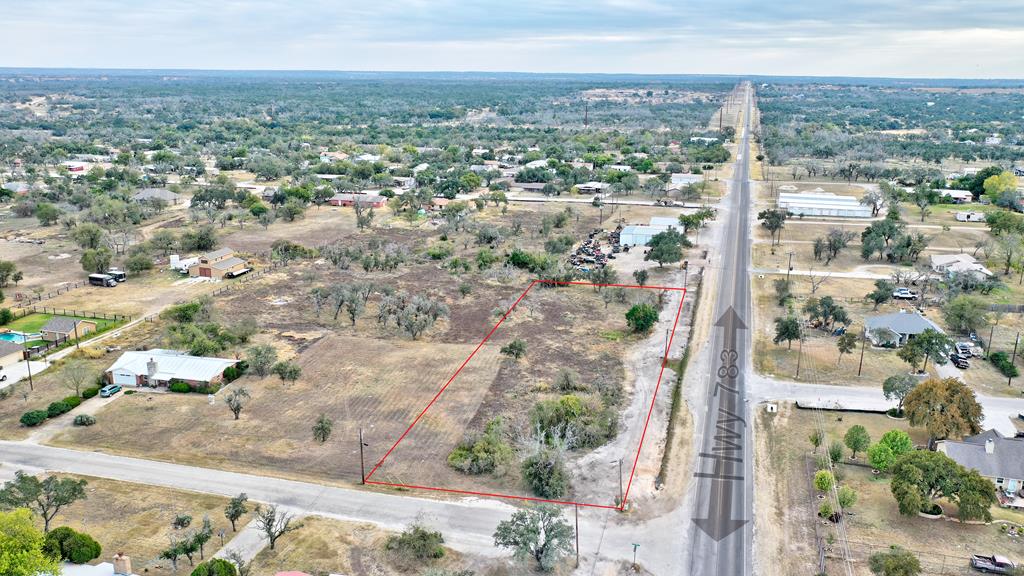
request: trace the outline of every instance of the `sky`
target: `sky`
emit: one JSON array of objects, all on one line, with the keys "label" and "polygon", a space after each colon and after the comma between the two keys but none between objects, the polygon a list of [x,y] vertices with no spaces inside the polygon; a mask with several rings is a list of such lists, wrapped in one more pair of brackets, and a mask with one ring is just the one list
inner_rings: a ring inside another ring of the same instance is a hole
[{"label": "sky", "polygon": [[831,0],[808,2],[773,0],[377,0],[0,0],[1,67],[171,68],[257,70],[481,71],[923,77],[960,78],[1024,78],[1024,19],[1020,18],[1021,0]]}]

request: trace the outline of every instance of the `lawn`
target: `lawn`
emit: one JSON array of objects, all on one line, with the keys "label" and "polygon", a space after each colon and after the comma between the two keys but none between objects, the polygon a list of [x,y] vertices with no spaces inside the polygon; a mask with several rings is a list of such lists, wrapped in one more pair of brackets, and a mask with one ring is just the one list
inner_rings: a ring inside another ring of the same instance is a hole
[{"label": "lawn", "polygon": [[[214,536],[205,547],[206,558],[212,556],[221,544],[219,533],[223,528],[225,544],[234,536],[223,510],[229,499],[224,497],[85,476],[87,498],[65,508],[54,518],[51,527],[68,526],[93,536],[102,546],[102,554],[92,563],[109,562],[115,553],[123,552],[132,559],[133,570],[139,574],[162,576],[174,574],[169,561],[157,558],[161,551],[167,548],[171,536],[183,532],[172,528],[174,517],[185,514],[192,517],[191,529],[200,527],[204,517],[209,516],[213,526]],[[179,559],[178,574],[188,573],[190,569],[187,558]],[[250,519],[248,514],[236,523],[240,530]],[[200,562],[197,554],[195,562]]]},{"label": "lawn", "polygon": [[84,316],[78,316],[44,313],[32,313],[17,319],[4,326],[14,331],[29,333],[38,333],[42,327],[54,317],[62,317],[75,318],[81,320],[88,320],[96,323],[97,327],[97,333],[102,332],[116,325],[120,322],[111,319],[107,319]]},{"label": "lawn", "polygon": [[[832,525],[817,518],[815,514],[818,501],[810,486],[806,458],[813,455],[808,436],[817,427],[814,413],[783,403],[776,414],[757,409],[757,468],[759,479],[756,495],[759,520],[773,526],[773,530],[758,531],[757,542],[768,576],[816,572],[817,550],[814,539],[815,531],[825,540],[834,531]],[[855,574],[867,574],[865,563],[867,556],[894,544],[913,550],[932,571],[945,562],[947,567],[966,565],[969,554],[981,552],[1003,554],[1018,562],[1023,556],[1019,542],[1001,533],[996,525],[964,525],[956,522],[901,516],[890,491],[888,479],[860,466],[844,465],[841,482],[857,491],[858,498],[847,518],[847,534],[855,561]],[[863,425],[875,441],[888,429],[907,430],[917,445],[927,442],[923,429],[908,427],[907,423],[872,414],[823,412],[822,416],[826,437],[823,445],[840,440],[850,426]],[[1024,523],[1024,515],[1000,509],[994,515]],[[944,509],[955,514],[955,507],[944,502]],[[850,458],[848,448],[843,459]]]}]

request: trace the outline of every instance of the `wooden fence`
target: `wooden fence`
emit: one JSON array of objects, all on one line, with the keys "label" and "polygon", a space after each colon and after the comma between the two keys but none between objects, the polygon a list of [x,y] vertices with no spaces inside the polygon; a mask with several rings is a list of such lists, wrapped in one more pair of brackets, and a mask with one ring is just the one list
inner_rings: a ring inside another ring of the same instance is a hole
[{"label": "wooden fence", "polygon": [[33,302],[41,302],[42,300],[49,299],[84,285],[86,283],[77,281],[73,283],[69,283],[50,291],[43,293],[30,293],[16,292],[14,296],[15,302],[29,304]]},{"label": "wooden fence", "polygon": [[117,314],[112,314],[74,309],[32,305],[33,306],[20,306],[15,314],[16,318],[24,317],[34,313],[39,313],[83,318],[108,320],[120,322],[132,322],[132,316]]}]

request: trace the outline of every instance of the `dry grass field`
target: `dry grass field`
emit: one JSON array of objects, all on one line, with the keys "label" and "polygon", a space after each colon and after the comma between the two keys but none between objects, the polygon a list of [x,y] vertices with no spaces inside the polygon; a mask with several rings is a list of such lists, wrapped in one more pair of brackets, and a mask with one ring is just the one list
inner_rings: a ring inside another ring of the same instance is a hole
[{"label": "dry grass field", "polygon": [[[759,520],[778,529],[758,532],[759,546],[767,554],[760,565],[767,575],[783,575],[816,572],[817,552],[814,541],[814,527],[816,523],[823,539],[832,531],[831,525],[816,517],[817,501],[809,484],[806,459],[813,451],[807,437],[816,426],[813,412],[782,404],[775,415],[759,408],[757,412],[757,471],[761,478],[756,495]],[[1021,560],[1020,542],[1002,533],[996,525],[965,525],[952,521],[901,516],[890,491],[888,477],[874,475],[867,468],[844,465],[842,483],[857,491],[858,499],[847,519],[848,538],[855,558],[854,573],[867,576],[866,557],[893,544],[912,550],[932,567],[945,562],[947,566],[966,566],[970,553],[993,553],[1006,555],[1015,560]],[[881,415],[827,412],[822,414],[826,433],[825,445],[841,439],[850,426],[864,425],[874,441],[891,428],[908,431],[916,444],[923,444],[927,439],[921,429],[908,428],[906,422],[893,420]],[[995,516],[1018,522],[1024,521],[1024,515],[993,509]],[[943,502],[944,509],[955,514],[955,507]],[[842,569],[836,564],[831,572],[839,573]]]},{"label": "dry grass field", "polygon": [[[223,511],[227,498],[159,487],[148,486],[85,476],[87,498],[64,509],[53,519],[52,527],[67,526],[92,535],[102,545],[102,554],[92,563],[109,562],[115,553],[122,552],[131,557],[134,571],[139,574],[159,576],[186,573],[190,570],[187,558],[179,559],[178,572],[173,572],[170,561],[158,558],[161,551],[168,547],[171,536],[178,532],[171,525],[176,515],[185,514],[192,516],[192,527],[200,527],[204,517],[209,516],[213,526],[214,536],[205,547],[205,555],[210,558],[220,547],[219,530],[225,530],[224,542],[228,543],[234,535]],[[248,513],[236,523],[239,529],[246,525],[250,518]],[[200,562],[197,554],[194,562]]]},{"label": "dry grass field", "polygon": [[[302,519],[302,528],[281,538],[274,551],[264,548],[252,561],[253,575],[275,574],[280,571],[300,571],[312,574],[336,573],[351,576],[363,576],[420,574],[426,566],[441,569],[459,570],[469,568],[480,570],[483,566],[482,561],[465,557],[447,548],[444,557],[415,566],[410,566],[394,557],[393,553],[386,549],[387,533],[369,524],[361,524],[313,516]],[[478,574],[496,574],[493,570]]]}]

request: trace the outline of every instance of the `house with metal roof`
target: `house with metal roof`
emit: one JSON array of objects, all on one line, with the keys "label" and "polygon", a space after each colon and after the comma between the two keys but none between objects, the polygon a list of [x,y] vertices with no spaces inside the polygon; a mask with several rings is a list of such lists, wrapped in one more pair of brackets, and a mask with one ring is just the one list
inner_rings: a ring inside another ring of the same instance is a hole
[{"label": "house with metal roof", "polygon": [[105,377],[109,383],[125,386],[133,386],[166,387],[173,381],[181,381],[197,386],[222,382],[224,370],[236,364],[237,360],[209,357],[193,356],[181,351],[162,349],[152,349],[144,351],[126,351],[106,370]]},{"label": "house with metal roof", "polygon": [[957,254],[932,254],[930,257],[930,264],[933,271],[948,276],[960,273],[969,273],[980,279],[989,278],[994,274],[970,254]]},{"label": "house with metal roof", "polygon": [[916,336],[929,329],[944,333],[935,323],[916,312],[901,311],[899,312],[869,317],[865,318],[865,329],[867,337],[875,346],[894,346],[901,347]]},{"label": "house with metal roof", "polygon": [[132,200],[136,202],[143,202],[153,200],[157,200],[162,201],[170,205],[176,205],[181,202],[182,196],[169,190],[162,188],[145,188],[132,195]]},{"label": "house with metal roof", "polygon": [[236,256],[233,250],[229,248],[223,248],[200,256],[198,264],[192,266],[188,269],[190,276],[214,278],[231,278],[249,271],[246,261]]},{"label": "house with metal roof", "polygon": [[936,450],[945,454],[965,468],[977,470],[979,474],[993,482],[997,489],[997,495],[1002,506],[1020,509],[1024,507],[1024,439],[1004,437],[998,430],[991,429],[974,436],[965,437],[962,441],[943,440],[937,443]]}]

